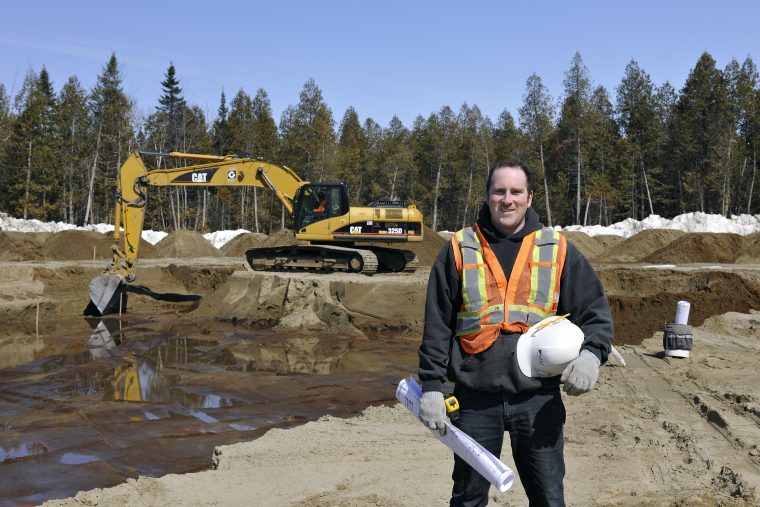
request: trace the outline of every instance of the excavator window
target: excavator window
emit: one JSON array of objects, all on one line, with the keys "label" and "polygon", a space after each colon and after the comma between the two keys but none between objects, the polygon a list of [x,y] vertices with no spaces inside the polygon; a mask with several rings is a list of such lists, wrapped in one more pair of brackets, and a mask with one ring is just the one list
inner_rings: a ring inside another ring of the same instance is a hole
[{"label": "excavator window", "polygon": [[298,230],[313,223],[333,217],[340,216],[348,212],[348,202],[346,189],[344,185],[338,184],[310,184],[302,190],[296,201],[296,208],[294,216],[295,224],[295,229]]}]

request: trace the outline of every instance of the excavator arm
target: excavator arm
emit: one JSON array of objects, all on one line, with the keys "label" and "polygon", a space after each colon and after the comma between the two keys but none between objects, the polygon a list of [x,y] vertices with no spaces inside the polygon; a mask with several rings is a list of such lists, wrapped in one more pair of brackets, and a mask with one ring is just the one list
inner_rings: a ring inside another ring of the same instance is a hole
[{"label": "excavator arm", "polygon": [[[122,166],[119,176],[119,188],[116,206],[116,215],[114,232],[113,261],[110,271],[114,274],[119,274],[129,281],[133,281],[147,198],[146,188],[150,186],[168,186],[209,187],[232,186],[260,187],[271,190],[289,213],[293,213],[293,201],[299,188],[307,183],[289,168],[260,159],[240,159],[229,157],[220,157],[173,152],[168,155],[174,159],[201,160],[205,163],[176,168],[147,170],[139,153],[133,153]],[[120,228],[123,228],[123,242],[120,236]]]},{"label": "excavator arm", "polygon": [[90,285],[90,299],[102,314],[113,302],[114,296],[123,284],[134,280],[147,200],[147,186],[177,186],[200,187],[240,186],[265,188],[271,190],[289,213],[293,214],[293,203],[299,188],[308,183],[287,167],[260,159],[235,158],[230,156],[201,155],[173,152],[165,155],[174,159],[201,162],[183,167],[147,170],[140,153],[136,152],[129,156],[120,169],[115,210],[113,255],[112,262],[105,274],[94,279]]}]

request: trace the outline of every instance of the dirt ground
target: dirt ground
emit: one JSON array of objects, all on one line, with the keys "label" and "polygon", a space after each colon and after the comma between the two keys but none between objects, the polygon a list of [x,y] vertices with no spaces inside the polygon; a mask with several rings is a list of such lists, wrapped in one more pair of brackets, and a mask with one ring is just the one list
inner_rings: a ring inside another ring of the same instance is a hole
[{"label": "dirt ground", "polygon": [[[597,388],[585,396],[565,399],[568,411],[566,431],[566,494],[568,505],[760,505],[760,395],[756,381],[760,343],[760,235],[688,234],[676,231],[645,231],[627,239],[568,232],[569,239],[591,260],[604,283],[615,321],[615,345],[628,364],[624,367],[612,359],[602,370]],[[235,338],[234,355],[278,375],[330,375],[339,364],[353,372],[369,372],[387,360],[382,351],[393,347],[406,359],[396,375],[413,374],[429,268],[445,240],[427,229],[425,242],[414,246],[422,267],[414,274],[353,275],[264,274],[245,271],[240,257],[227,254],[256,245],[271,246],[293,240],[286,234],[244,237],[219,252],[198,234],[185,231],[145,248],[136,283],[149,290],[129,292],[128,313],[143,318],[160,315],[178,322],[206,319],[245,330],[341,337],[354,345],[341,346],[333,339],[325,350],[308,339],[291,340],[273,360],[271,349],[247,338]],[[451,456],[403,408],[393,402],[394,383],[376,376],[387,395],[367,397],[363,414],[345,419],[336,399],[322,409],[332,415],[288,429],[272,429],[253,441],[220,446],[206,455],[209,471],[133,479],[113,488],[92,490],[47,505],[164,505],[168,503],[194,505],[412,506],[445,504],[449,495]],[[104,266],[102,235],[69,231],[67,235],[0,232],[0,325],[0,379],[0,403],[21,395],[11,382],[19,370],[56,355],[56,339],[40,346],[40,331],[52,336],[66,335],[85,305],[87,284]],[[664,323],[672,320],[678,300],[691,302],[690,323],[695,326],[695,349],[688,359],[663,358],[661,339]],[[519,482],[507,493],[492,492],[493,505],[526,505]],[[27,458],[0,456],[0,473],[10,478]],[[156,300],[156,295],[201,295],[200,301]],[[12,431],[3,438],[11,438],[19,419],[0,415],[0,424]],[[378,332],[386,336],[383,348],[355,344],[372,344]],[[324,376],[320,389],[336,383]],[[326,353],[334,362],[314,362]],[[501,458],[512,467],[508,449]]]}]

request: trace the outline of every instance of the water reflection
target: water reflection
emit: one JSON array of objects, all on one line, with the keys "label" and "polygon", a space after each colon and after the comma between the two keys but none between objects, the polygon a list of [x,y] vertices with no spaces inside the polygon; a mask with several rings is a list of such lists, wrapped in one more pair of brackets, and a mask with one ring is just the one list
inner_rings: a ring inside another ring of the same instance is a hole
[{"label": "water reflection", "polygon": [[16,447],[12,447],[7,449],[0,447],[0,463],[6,460],[11,459],[46,453],[48,450],[46,446],[38,442],[34,442],[32,443],[22,443]]},{"label": "water reflection", "polygon": [[61,455],[60,461],[62,464],[71,465],[77,465],[90,463],[100,460],[96,456],[89,455],[76,452],[68,452]]},{"label": "water reflection", "polygon": [[[166,404],[175,403],[188,408],[216,408],[238,406],[244,402],[212,393],[195,392],[179,386],[182,372],[208,369],[214,370],[242,369],[227,349],[218,350],[218,343],[178,336],[130,344],[123,329],[118,329],[119,323],[113,320],[101,320],[94,329],[88,341],[88,358],[80,353],[60,356],[43,367],[48,372],[68,365],[77,366],[93,363],[91,367],[77,368],[75,373],[68,375],[64,372],[60,377],[71,378],[73,382],[67,382],[57,390],[71,396],[91,396],[101,394],[103,401],[145,402]],[[161,418],[146,411],[146,416],[150,421]]]}]

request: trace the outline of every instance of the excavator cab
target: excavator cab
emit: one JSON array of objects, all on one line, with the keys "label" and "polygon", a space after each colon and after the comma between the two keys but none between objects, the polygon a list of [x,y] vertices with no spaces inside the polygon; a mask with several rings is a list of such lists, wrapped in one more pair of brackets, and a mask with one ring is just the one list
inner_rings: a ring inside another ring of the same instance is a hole
[{"label": "excavator cab", "polygon": [[[293,228],[295,233],[304,232],[305,228],[313,224],[345,215],[349,212],[348,193],[346,186],[338,183],[311,183],[300,187],[294,201]],[[329,222],[325,222],[326,230],[329,230]]]}]

